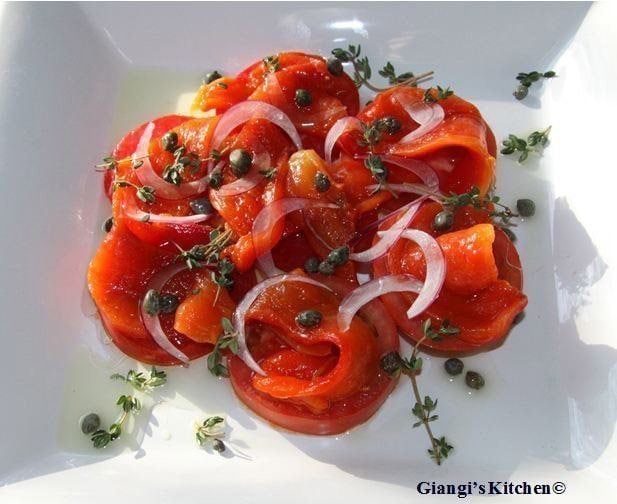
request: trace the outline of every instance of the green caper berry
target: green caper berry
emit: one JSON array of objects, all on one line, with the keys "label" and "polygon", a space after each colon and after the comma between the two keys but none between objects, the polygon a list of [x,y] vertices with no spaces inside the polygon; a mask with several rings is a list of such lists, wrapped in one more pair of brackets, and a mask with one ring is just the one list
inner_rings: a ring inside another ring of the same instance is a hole
[{"label": "green caper berry", "polygon": [[461,374],[463,370],[464,366],[463,362],[457,358],[450,358],[445,361],[444,366],[445,370],[449,375],[453,376]]},{"label": "green caper berry", "polygon": [[552,78],[556,76],[556,72],[554,71],[548,71],[543,74],[544,79],[545,78]]},{"label": "green caper berry", "polygon": [[309,106],[312,102],[312,98],[309,92],[305,89],[296,89],[295,96],[294,100],[297,106],[301,107],[305,107]]},{"label": "green caper berry", "polygon": [[158,314],[160,310],[161,301],[161,297],[158,291],[154,289],[148,290],[143,299],[143,305],[144,309],[148,315],[153,316]]},{"label": "green caper berry", "polygon": [[113,217],[108,217],[104,222],[102,226],[102,230],[106,233],[109,233],[111,230],[113,226]]},{"label": "green caper berry", "polygon": [[81,419],[80,426],[81,430],[84,434],[89,435],[93,433],[100,428],[100,417],[95,413],[90,413],[86,415]]},{"label": "green caper berry", "polygon": [[392,116],[388,116],[380,120],[381,124],[386,132],[391,135],[395,134],[399,132],[401,128],[401,124],[399,120]]},{"label": "green caper berry", "polygon": [[385,355],[381,358],[380,363],[381,368],[385,371],[390,375],[395,375],[400,371],[401,363],[401,358],[398,352],[394,351]]},{"label": "green caper berry", "polygon": [[161,138],[161,142],[163,149],[169,152],[174,152],[178,145],[178,135],[174,131],[170,131]]},{"label": "green caper berry", "polygon": [[481,389],[485,385],[485,381],[483,377],[478,373],[474,371],[469,371],[466,373],[465,380],[466,384],[471,388],[477,390]]},{"label": "green caper berry", "polygon": [[513,95],[517,100],[521,100],[523,99],[527,96],[528,92],[528,86],[521,84],[516,87],[514,93],[513,91]]},{"label": "green caper berry", "polygon": [[343,246],[335,249],[331,251],[327,257],[326,261],[336,266],[340,266],[346,263],[349,258],[350,250],[348,246]]},{"label": "green caper berry", "polygon": [[214,438],[212,446],[213,450],[219,453],[221,453],[225,451],[226,447],[223,441],[217,438]]},{"label": "green caper berry", "polygon": [[222,171],[219,169],[217,170],[213,170],[210,175],[208,179],[208,183],[211,188],[218,189],[216,188],[222,187],[221,186],[223,182],[223,175]]},{"label": "green caper berry", "polygon": [[335,269],[335,265],[330,262],[326,260],[319,263],[318,270],[319,273],[326,275],[331,275],[334,273]]},{"label": "green caper berry", "polygon": [[307,259],[304,264],[304,268],[307,273],[317,273],[319,269],[319,260],[314,257],[310,257],[312,258]]},{"label": "green caper berry", "polygon": [[173,313],[177,308],[179,304],[179,300],[177,296],[170,294],[165,294],[160,297],[159,306],[159,312],[166,313]]},{"label": "green caper berry", "polygon": [[535,202],[530,199],[518,199],[516,203],[517,209],[520,215],[524,217],[532,217],[535,213]]},{"label": "green caper berry", "polygon": [[321,172],[317,172],[315,176],[315,186],[318,192],[326,192],[331,187],[331,183],[329,177],[325,173]]},{"label": "green caper berry", "polygon": [[207,198],[198,198],[190,201],[189,205],[193,213],[207,215],[213,213],[213,208],[211,204]]},{"label": "green caper berry", "polygon": [[239,178],[245,175],[249,171],[252,164],[252,158],[249,152],[243,149],[235,149],[230,153],[229,157],[229,161],[232,171],[235,176]]},{"label": "green caper berry", "polygon": [[454,218],[453,213],[447,210],[445,210],[440,212],[434,217],[433,224],[434,229],[438,231],[447,231],[452,227]]},{"label": "green caper berry", "polygon": [[209,84],[216,80],[221,78],[222,76],[218,71],[214,70],[205,74],[202,79],[202,83],[205,84]]},{"label": "green caper berry", "polygon": [[332,57],[327,60],[327,68],[329,72],[330,73],[335,76],[338,76],[342,75],[343,71],[344,71],[342,62],[338,59],[334,57]]},{"label": "green caper berry", "polygon": [[301,312],[297,314],[296,319],[298,324],[304,327],[313,327],[319,324],[323,318],[322,313],[318,311],[313,309],[309,309]]},{"label": "green caper berry", "polygon": [[517,238],[515,234],[510,228],[506,227],[502,227],[501,229],[512,242],[515,242]]}]

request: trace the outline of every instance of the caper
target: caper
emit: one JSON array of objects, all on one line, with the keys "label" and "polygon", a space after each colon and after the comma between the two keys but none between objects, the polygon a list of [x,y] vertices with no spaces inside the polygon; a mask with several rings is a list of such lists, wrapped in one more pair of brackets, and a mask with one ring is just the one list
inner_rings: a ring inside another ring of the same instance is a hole
[{"label": "caper", "polygon": [[159,312],[166,313],[173,313],[177,308],[179,304],[179,300],[178,297],[172,294],[165,294],[160,297],[159,306]]},{"label": "caper", "polygon": [[215,189],[220,188],[223,182],[223,174],[221,170],[217,169],[212,171],[208,179],[208,183],[210,187]]},{"label": "caper", "polygon": [[400,131],[401,127],[400,121],[394,117],[390,116],[381,119],[381,124],[386,132],[391,135],[395,134]]},{"label": "caper", "polygon": [[335,249],[331,251],[327,257],[326,261],[334,265],[335,266],[339,266],[344,264],[349,260],[350,250],[348,246],[343,246]]},{"label": "caper", "polygon": [[226,447],[223,441],[217,438],[216,437],[213,441],[212,447],[216,452],[221,453],[225,451]]},{"label": "caper", "polygon": [[173,131],[170,131],[161,137],[161,142],[163,149],[169,152],[174,152],[178,145],[178,137],[177,133]]},{"label": "caper", "polygon": [[502,230],[508,237],[512,242],[515,242],[517,238],[515,234],[510,228],[506,227],[501,227]]},{"label": "caper", "polygon": [[463,362],[457,358],[450,358],[445,361],[444,366],[445,370],[448,374],[453,376],[461,374],[463,370],[464,366]]},{"label": "caper", "polygon": [[89,435],[93,433],[99,429],[100,425],[100,417],[95,413],[90,413],[85,415],[81,420],[80,426],[81,430],[84,434]]},{"label": "caper", "polygon": [[381,357],[380,364],[381,368],[386,371],[390,375],[394,375],[400,371],[401,363],[401,358],[397,351],[393,351]]},{"label": "caper", "polygon": [[516,203],[517,209],[520,215],[524,217],[532,217],[535,213],[535,202],[530,199],[518,199]]},{"label": "caper", "polygon": [[148,315],[153,316],[158,314],[160,310],[161,302],[161,297],[158,291],[154,289],[149,289],[146,293],[142,301],[144,309]]},{"label": "caper", "polygon": [[102,226],[102,230],[107,233],[110,232],[113,226],[113,217],[108,217],[104,222]]},{"label": "caper", "polygon": [[513,91],[513,95],[517,100],[521,100],[523,99],[527,96],[528,92],[528,86],[521,84],[516,87],[514,93]]},{"label": "caper", "polygon": [[478,390],[482,388],[485,384],[484,378],[478,373],[474,371],[469,371],[466,373],[465,380],[466,384],[471,388]]},{"label": "caper", "polygon": [[319,263],[318,270],[319,273],[326,275],[331,275],[334,273],[335,269],[335,265],[330,262],[326,260]]},{"label": "caper", "polygon": [[205,74],[202,79],[202,83],[205,84],[209,84],[218,79],[222,77],[222,76],[218,71],[214,70]]},{"label": "caper", "polygon": [[314,309],[310,309],[297,313],[296,320],[298,324],[304,327],[313,327],[319,324],[323,318],[322,313]]},{"label": "caper", "polygon": [[190,201],[189,205],[192,211],[196,214],[202,214],[207,215],[213,213],[213,208],[211,204],[207,198],[198,198]]},{"label": "caper", "polygon": [[312,102],[312,98],[310,93],[305,89],[296,89],[295,96],[294,100],[297,106],[301,107],[305,107],[309,106]]},{"label": "caper", "polygon": [[249,171],[252,164],[252,158],[249,152],[243,149],[235,149],[230,153],[229,157],[229,161],[232,171],[235,176],[239,178],[245,175]]},{"label": "caper", "polygon": [[327,60],[327,68],[330,73],[335,76],[339,76],[342,75],[343,71],[343,66],[342,62],[338,59],[334,57],[332,57]]},{"label": "caper", "polygon": [[319,260],[315,257],[310,257],[312,258],[307,259],[304,264],[304,268],[307,273],[314,273],[318,272],[319,268]]},{"label": "caper", "polygon": [[321,172],[317,172],[315,176],[315,186],[318,192],[325,192],[331,187],[331,183],[329,177],[325,173]]},{"label": "caper", "polygon": [[454,218],[452,211],[445,210],[440,212],[434,217],[433,224],[434,229],[438,231],[444,231],[448,230],[452,227]]}]

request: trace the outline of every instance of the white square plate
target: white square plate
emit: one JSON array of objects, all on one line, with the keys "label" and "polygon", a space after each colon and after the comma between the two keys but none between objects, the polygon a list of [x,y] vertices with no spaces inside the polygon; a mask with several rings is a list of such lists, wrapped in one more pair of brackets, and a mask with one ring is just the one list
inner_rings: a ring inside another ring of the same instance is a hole
[{"label": "white square plate", "polygon": [[[617,412],[616,291],[614,225],[615,149],[617,14],[614,4],[560,3],[357,3],[0,4],[0,124],[1,182],[0,317],[3,359],[0,368],[0,503],[57,502],[250,502],[408,502],[421,497],[416,488],[420,481],[456,484],[493,481],[566,484],[565,501],[615,502],[617,449],[613,436]],[[553,124],[552,142],[543,157],[534,156],[523,166],[500,156],[497,191],[511,204],[518,197],[533,197],[539,210],[517,231],[530,302],[525,319],[498,350],[468,359],[467,366],[483,372],[489,381],[483,392],[471,395],[459,381],[447,381],[441,369],[442,359],[428,358],[420,380],[423,391],[439,398],[439,429],[456,445],[451,458],[438,468],[427,458],[425,432],[411,428],[411,395],[405,380],[373,419],[348,434],[334,438],[319,438],[276,431],[237,403],[227,382],[209,376],[202,361],[170,372],[170,384],[143,413],[123,440],[101,453],[88,448],[88,438],[75,435],[79,414],[112,402],[119,389],[108,381],[110,372],[135,366],[102,340],[85,288],[86,265],[102,236],[99,225],[109,211],[93,166],[125,131],[151,117],[174,111],[179,94],[196,90],[201,72],[215,67],[233,73],[258,58],[287,48],[323,53],[349,43],[361,43],[375,67],[389,60],[404,69],[436,71],[435,83],[452,86],[457,93],[478,105],[499,139]],[[226,412],[232,429],[229,439],[238,456],[220,457],[195,448],[191,423],[202,415]],[[534,88],[526,101],[516,102],[511,95],[518,71],[555,69],[559,77]]]}]

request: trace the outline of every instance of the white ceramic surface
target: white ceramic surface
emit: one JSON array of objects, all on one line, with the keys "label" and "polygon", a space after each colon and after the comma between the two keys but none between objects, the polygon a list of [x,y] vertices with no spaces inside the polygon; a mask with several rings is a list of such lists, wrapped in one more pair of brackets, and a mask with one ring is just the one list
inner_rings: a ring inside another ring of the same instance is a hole
[{"label": "white ceramic surface", "polygon": [[[613,436],[617,414],[616,274],[617,252],[614,241],[614,133],[617,38],[614,29],[617,11],[610,2],[592,5],[581,3],[519,4],[303,3],[249,4],[0,4],[0,176],[3,192],[0,202],[0,323],[3,355],[0,370],[0,503],[201,502],[363,502],[432,502],[436,497],[418,495],[416,487],[421,480],[456,484],[502,480],[536,483],[565,482],[564,502],[615,502],[617,446]],[[457,449],[440,469],[425,456],[426,434],[411,427],[411,396],[404,380],[373,420],[346,435],[331,439],[300,436],[271,428],[236,402],[227,383],[208,376],[203,362],[170,372],[170,385],[145,410],[124,440],[102,454],[88,449],[88,439],[74,435],[78,414],[111,402],[118,389],[106,379],[111,370],[125,370],[134,364],[104,343],[85,290],[85,268],[102,235],[98,227],[109,210],[93,167],[125,130],[149,118],[175,109],[178,94],[195,89],[201,71],[217,67],[232,73],[257,58],[286,48],[326,53],[334,46],[361,43],[375,65],[389,60],[404,69],[436,70],[436,83],[447,84],[479,106],[499,140],[511,132],[523,134],[552,123],[552,142],[545,155],[520,166],[510,159],[499,157],[499,191],[509,203],[522,196],[535,198],[539,211],[517,231],[530,303],[525,318],[499,350],[466,360],[468,366],[485,373],[489,385],[480,393],[470,394],[459,381],[448,382],[441,369],[442,359],[428,358],[421,380],[423,390],[440,399],[437,431],[448,435]],[[228,413],[235,457],[219,457],[195,448],[190,424],[202,415],[222,412]],[[533,89],[529,98],[517,103],[511,96],[517,71],[554,68],[560,77]],[[557,502],[555,495],[526,498],[538,502]],[[497,497],[498,502],[519,502],[526,497]]]}]

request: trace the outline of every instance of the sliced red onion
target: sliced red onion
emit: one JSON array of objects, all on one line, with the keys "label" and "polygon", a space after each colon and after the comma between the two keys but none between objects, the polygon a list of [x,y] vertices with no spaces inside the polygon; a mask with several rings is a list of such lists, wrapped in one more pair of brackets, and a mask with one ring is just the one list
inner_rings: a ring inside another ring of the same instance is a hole
[{"label": "sliced red onion", "polygon": [[[275,201],[263,208],[258,214],[253,223],[252,229],[253,245],[255,242],[255,237],[263,233],[267,233],[271,233],[273,224],[291,212],[309,207],[332,208],[338,208],[336,205],[303,198],[282,198]],[[269,250],[265,251],[259,250],[255,247],[255,251],[258,262],[262,268],[262,271],[269,276],[285,273],[275,267]],[[270,242],[268,234],[266,241]]]},{"label": "sliced red onion", "polygon": [[211,216],[211,214],[200,214],[185,216],[163,215],[149,213],[139,209],[134,199],[130,198],[124,205],[124,213],[129,218],[136,221],[169,224],[175,224],[182,225],[199,223],[208,220]]},{"label": "sliced red onion", "polygon": [[233,321],[235,329],[237,332],[238,350],[237,355],[250,369],[259,374],[265,376],[266,374],[249,352],[246,341],[245,324],[245,318],[248,311],[257,298],[267,289],[280,283],[294,281],[307,283],[330,290],[330,288],[319,282],[310,278],[300,275],[290,274],[287,274],[267,279],[253,287],[243,298],[238,305],[233,315]]},{"label": "sliced red onion", "polygon": [[402,193],[408,193],[420,195],[425,195],[427,198],[437,202],[441,202],[441,193],[430,194],[431,192],[427,187],[421,184],[405,183],[400,184],[392,183],[384,184],[373,184],[366,187],[369,190],[373,191],[380,187],[393,192]]},{"label": "sliced red onion", "polygon": [[135,152],[133,158],[135,162],[142,162],[140,167],[135,169],[135,173],[141,184],[153,187],[157,197],[173,200],[186,198],[194,194],[202,192],[206,190],[208,186],[207,176],[195,181],[182,183],[178,186],[166,181],[155,172],[150,161],[148,149],[154,128],[154,123],[150,122],[146,127],[139,141]]},{"label": "sliced red onion", "polygon": [[253,161],[253,166],[250,173],[228,184],[225,184],[215,191],[219,195],[225,197],[241,194],[252,189],[261,183],[264,179],[264,175],[259,172],[270,168],[271,156],[267,153],[261,153],[256,155]]},{"label": "sliced red onion", "polygon": [[[297,150],[302,150],[302,141],[294,125],[287,115],[279,109],[268,103],[260,101],[243,101],[231,107],[222,115],[217,124],[213,133],[212,144],[212,149],[218,149],[229,134],[239,126],[252,119],[265,119],[269,121],[283,129],[294,143]],[[213,163],[211,160],[210,164],[212,167]]]},{"label": "sliced red onion", "polygon": [[419,127],[414,130],[400,140],[398,144],[406,144],[418,139],[436,128],[444,120],[445,113],[442,107],[437,103],[428,104],[421,101],[415,101],[405,93],[397,93],[393,96],[401,105],[413,121],[418,123]]},{"label": "sliced red onion", "polygon": [[371,280],[350,292],[342,301],[339,307],[337,322],[339,327],[343,332],[348,330],[355,315],[364,305],[381,296],[393,292],[420,292],[422,288],[422,283],[412,275],[407,275],[406,274],[385,276]]},{"label": "sliced red onion", "polygon": [[[190,359],[169,340],[162,327],[158,315],[151,315],[146,312],[143,303],[140,303],[140,312],[144,325],[156,343],[164,350],[171,355],[185,364],[189,363]],[[188,267],[182,264],[176,264],[168,267],[154,275],[146,288],[146,292],[151,289],[160,291],[171,278]]]},{"label": "sliced red onion", "polygon": [[418,160],[389,155],[382,155],[381,157],[382,161],[396,165],[412,173],[422,180],[424,185],[428,187],[433,192],[439,190],[439,179],[435,171],[428,164]]},{"label": "sliced red onion", "polygon": [[[424,284],[417,297],[407,311],[407,315],[410,319],[416,317],[432,304],[440,292],[444,282],[446,273],[446,266],[443,252],[437,240],[427,233],[423,231],[415,229],[408,229],[401,234],[402,238],[408,239],[418,244],[424,254],[426,265],[426,276]],[[378,235],[383,236],[389,233],[389,230],[384,232],[379,232]]]},{"label": "sliced red onion", "polygon": [[409,225],[426,197],[424,196],[417,200],[404,211],[403,215],[399,218],[382,238],[374,245],[368,249],[361,252],[350,254],[350,259],[359,262],[370,262],[384,255],[394,243],[398,240],[402,233]]},{"label": "sliced red onion", "polygon": [[328,164],[332,164],[332,151],[337,141],[345,132],[353,130],[360,130],[361,121],[355,117],[345,117],[336,121],[327,134],[324,145],[325,159]]}]

